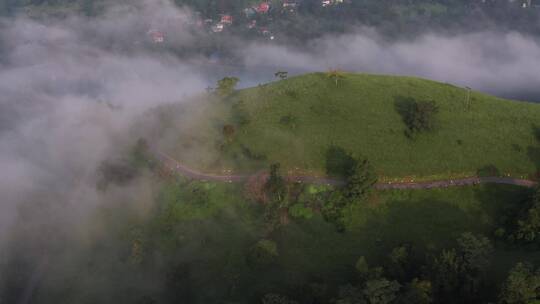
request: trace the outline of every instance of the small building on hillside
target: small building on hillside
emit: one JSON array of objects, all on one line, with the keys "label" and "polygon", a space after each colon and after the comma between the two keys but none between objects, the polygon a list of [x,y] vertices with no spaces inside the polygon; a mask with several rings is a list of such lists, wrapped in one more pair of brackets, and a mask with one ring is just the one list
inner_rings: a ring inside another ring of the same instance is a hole
[{"label": "small building on hillside", "polygon": [[328,6],[343,4],[344,2],[344,0],[322,0],[321,3],[322,7],[330,7]]},{"label": "small building on hillside", "polygon": [[297,2],[294,0],[285,0],[282,5],[283,10],[287,12],[294,13],[298,7],[298,2]]},{"label": "small building on hillside", "polygon": [[219,33],[223,31],[224,29],[224,24],[221,22],[220,22],[216,24],[211,27],[212,32],[217,33]]},{"label": "small building on hillside", "polygon": [[165,34],[162,32],[154,29],[150,29],[148,32],[148,34],[150,37],[153,43],[163,43],[165,40]]},{"label": "small building on hillside", "polygon": [[275,38],[275,37],[271,31],[267,28],[265,27],[261,27],[259,30],[259,32],[263,37],[268,39],[270,40],[274,40]]},{"label": "small building on hillside", "polygon": [[221,23],[225,25],[231,25],[233,22],[233,17],[231,15],[225,14],[223,15],[221,15],[221,19],[220,23]]},{"label": "small building on hillside", "polygon": [[257,20],[252,20],[247,24],[247,28],[249,29],[253,29],[256,28],[257,24]]},{"label": "small building on hillside", "polygon": [[263,2],[259,4],[256,9],[258,14],[265,14],[269,12],[271,7],[269,3],[267,2]]}]

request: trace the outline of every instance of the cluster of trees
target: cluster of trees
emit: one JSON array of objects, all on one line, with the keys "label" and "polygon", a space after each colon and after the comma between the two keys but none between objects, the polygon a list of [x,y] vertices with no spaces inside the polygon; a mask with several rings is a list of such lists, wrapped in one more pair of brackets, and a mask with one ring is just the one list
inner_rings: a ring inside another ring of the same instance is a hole
[{"label": "cluster of trees", "polygon": [[498,287],[498,294],[488,277],[488,272],[494,247],[486,237],[474,235],[470,233],[463,233],[456,241],[457,247],[442,250],[438,255],[430,256],[408,245],[404,245],[394,248],[385,260],[384,267],[372,267],[368,265],[365,257],[360,257],[355,265],[357,277],[348,284],[341,287],[334,302],[339,304],[368,303],[384,304],[395,303],[403,304],[454,303],[482,303],[490,300],[500,303],[508,304],[527,303],[540,299],[540,268],[536,269],[530,264],[517,263],[510,271],[504,283]]},{"label": "cluster of trees", "polygon": [[341,231],[345,230],[344,213],[347,208],[355,203],[365,200],[370,194],[377,181],[377,177],[372,166],[367,159],[355,158],[340,148],[335,146],[330,148],[327,154],[327,168],[331,176],[335,176],[344,180],[344,185],[322,191],[308,198],[304,196],[306,186],[300,182],[286,180],[281,174],[279,162],[271,165],[269,176],[264,186],[265,220],[273,228],[278,227],[284,220],[283,215],[295,218],[310,218],[314,210],[320,211],[325,220],[335,225],[337,229]]},{"label": "cluster of trees", "polygon": [[506,241],[510,244],[517,245],[522,245],[534,248],[540,248],[540,188],[537,188],[529,197],[529,198],[516,204],[506,212],[510,215],[504,218],[503,218],[498,228],[494,234],[498,237]]},{"label": "cluster of trees", "polygon": [[[528,263],[518,263],[510,269],[504,282],[497,283],[489,277],[494,248],[489,239],[483,236],[465,232],[457,239],[455,247],[444,249],[437,253],[427,253],[425,249],[415,248],[410,244],[401,245],[392,249],[387,256],[382,259],[382,266],[370,265],[364,256],[359,257],[355,265],[355,275],[345,284],[339,287],[326,299],[316,297],[311,303],[357,304],[419,304],[442,303],[478,303],[527,304],[540,300],[540,269]],[[295,301],[285,295],[269,294],[263,297],[262,303],[304,303],[304,299],[299,298]]]}]

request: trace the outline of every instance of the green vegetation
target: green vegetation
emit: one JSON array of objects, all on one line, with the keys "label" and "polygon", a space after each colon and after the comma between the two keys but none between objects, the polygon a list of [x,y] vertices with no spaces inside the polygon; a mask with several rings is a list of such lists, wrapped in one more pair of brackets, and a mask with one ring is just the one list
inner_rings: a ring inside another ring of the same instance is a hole
[{"label": "green vegetation", "polygon": [[538,189],[531,199],[526,201],[520,206],[513,211],[513,216],[509,217],[510,221],[506,223],[504,223],[510,232],[509,238],[511,241],[525,243],[540,244],[540,189]]},{"label": "green vegetation", "polygon": [[239,81],[239,79],[235,77],[224,77],[224,78],[218,81],[218,85],[216,91],[217,95],[221,97],[226,97],[233,93],[237,84]]},{"label": "green vegetation", "polygon": [[540,269],[535,271],[532,265],[528,264],[519,263],[514,267],[512,268],[506,281],[503,287],[500,299],[500,303],[508,304],[529,303],[536,303],[535,300],[539,300],[540,296]]},{"label": "green vegetation", "polygon": [[[300,218],[279,226],[270,235],[261,220],[265,211],[259,203],[247,202],[236,185],[203,183],[178,180],[164,183],[159,200],[150,221],[131,221],[131,227],[117,246],[127,246],[132,249],[125,253],[138,264],[117,262],[116,267],[134,267],[132,271],[147,273],[151,270],[166,276],[165,284],[149,293],[145,289],[133,292],[133,296],[146,296],[156,301],[187,300],[191,303],[218,302],[228,299],[240,303],[255,302],[272,303],[311,303],[316,300],[326,304],[333,298],[340,303],[356,303],[355,299],[375,303],[430,303],[435,298],[440,303],[451,303],[456,294],[473,299],[495,299],[510,268],[518,262],[540,263],[536,252],[507,247],[502,244],[494,244],[481,235],[490,235],[497,226],[497,219],[504,213],[509,202],[529,195],[528,190],[507,186],[487,186],[446,189],[379,192],[367,202],[358,202],[345,209],[346,229],[341,232],[325,222],[316,211],[310,219]],[[503,289],[530,294],[531,289],[520,291],[519,283],[511,276]],[[139,259],[131,257],[140,251]],[[475,291],[468,290],[469,286],[475,286]]]},{"label": "green vegetation", "polygon": [[[268,181],[260,188],[270,196],[267,200],[251,199],[246,192],[250,185],[191,181],[171,174],[153,180],[152,196],[157,201],[148,205],[143,213],[129,201],[103,206],[90,222],[102,224],[103,232],[93,241],[84,242],[83,248],[64,259],[62,267],[51,267],[48,275],[56,280],[45,280],[37,296],[38,303],[79,302],[120,303],[214,303],[218,302],[255,303],[454,303],[457,296],[471,303],[479,303],[501,299],[501,303],[519,303],[520,299],[539,298],[530,284],[536,284],[537,275],[532,266],[522,270],[517,262],[540,264],[537,247],[519,247],[496,235],[510,209],[521,209],[521,204],[535,198],[533,191],[521,187],[488,185],[446,189],[364,192],[341,208],[341,229],[323,219],[322,209],[333,196],[348,188],[290,183],[282,176],[278,166],[274,164]],[[364,160],[356,159],[356,168],[369,168]],[[8,293],[4,298],[9,302],[17,298]],[[18,267],[18,263],[7,263],[8,267]],[[358,169],[351,176],[361,172],[370,172]],[[157,173],[161,169],[153,167],[152,172]]]},{"label": "green vegetation", "polygon": [[[242,117],[241,123],[237,123],[238,135],[230,145],[228,157],[237,158],[242,147],[253,155],[262,155],[270,162],[279,162],[285,171],[298,169],[315,174],[339,174],[339,161],[334,147],[340,147],[354,155],[364,155],[373,165],[379,177],[383,180],[404,178],[427,179],[472,176],[480,169],[489,166],[495,167],[501,175],[525,176],[534,174],[539,164],[536,154],[540,142],[535,136],[535,130],[539,123],[540,105],[509,101],[474,92],[450,85],[416,78],[359,74],[347,74],[339,83],[338,87],[323,74],[310,74],[240,91],[231,97],[232,107],[231,117]],[[294,117],[294,129],[288,126],[286,117]],[[415,133],[414,140],[409,139],[404,133]],[[250,163],[250,159],[241,159],[245,163]],[[328,159],[333,163],[327,168]],[[253,162],[252,168],[260,166]]]},{"label": "green vegetation", "polygon": [[407,128],[405,132],[406,136],[413,137],[418,133],[430,131],[435,128],[435,121],[438,108],[434,101],[417,101],[411,98],[405,98],[396,100],[396,110],[401,116]]}]

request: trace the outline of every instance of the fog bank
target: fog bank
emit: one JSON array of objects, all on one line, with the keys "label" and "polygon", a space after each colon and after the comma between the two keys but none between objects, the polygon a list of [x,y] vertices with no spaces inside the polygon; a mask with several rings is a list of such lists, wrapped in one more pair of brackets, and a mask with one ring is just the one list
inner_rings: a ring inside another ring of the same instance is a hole
[{"label": "fog bank", "polygon": [[525,99],[529,97],[540,101],[540,45],[535,38],[512,32],[506,33],[484,32],[453,36],[427,33],[410,41],[388,41],[379,36],[375,30],[363,28],[352,33],[336,37],[327,37],[313,41],[304,49],[290,48],[286,46],[270,44],[252,44],[241,51],[248,70],[269,67],[288,70],[297,73],[335,69],[356,72],[409,75],[422,77],[469,87],[500,96]]}]

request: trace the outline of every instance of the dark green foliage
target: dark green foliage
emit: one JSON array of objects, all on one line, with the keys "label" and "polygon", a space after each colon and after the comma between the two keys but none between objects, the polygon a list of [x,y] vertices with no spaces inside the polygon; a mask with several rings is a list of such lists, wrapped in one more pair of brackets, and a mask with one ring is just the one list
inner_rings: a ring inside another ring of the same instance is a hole
[{"label": "dark green foliage", "polygon": [[[360,201],[368,196],[377,181],[377,177],[372,167],[366,159],[360,160],[353,159],[339,148],[330,154],[334,155],[330,159],[330,166],[331,170],[344,172],[346,177],[346,182],[343,187],[332,192],[322,209],[322,215],[327,221],[335,224],[338,230],[344,231],[343,210],[355,202]],[[347,167],[349,163],[353,163],[351,167]]]},{"label": "dark green foliage", "polygon": [[433,287],[437,298],[449,300],[458,295],[466,302],[475,300],[480,295],[482,284],[482,277],[486,269],[489,264],[493,248],[490,241],[486,238],[482,236],[476,236],[470,233],[464,233],[458,240],[458,249],[443,250],[439,257],[435,258],[432,269],[432,273],[434,286]]},{"label": "dark green foliage", "polygon": [[536,243],[540,244],[540,188],[537,188],[531,199],[525,204],[526,206],[520,214],[517,220],[516,230],[513,235],[515,240],[525,242],[532,243]]},{"label": "dark green foliage", "polygon": [[402,245],[394,248],[391,252],[388,257],[389,261],[386,265],[386,270],[390,277],[397,279],[401,281],[405,281],[414,276],[417,275],[417,271],[415,268],[415,264],[412,255],[410,246]]},{"label": "dark green foliage", "polygon": [[380,278],[367,281],[364,288],[362,292],[364,296],[369,304],[388,304],[393,302],[396,299],[398,290],[400,289],[400,284],[395,281],[391,281],[384,278]]},{"label": "dark green foliage", "polygon": [[403,294],[401,295],[397,301],[397,303],[402,304],[429,304],[433,302],[432,293],[432,287],[430,281],[420,280],[415,278],[411,282],[407,284],[404,288]]},{"label": "dark green foliage", "polygon": [[365,278],[368,276],[369,272],[370,269],[365,257],[363,256],[357,260],[355,264],[355,268],[358,273],[361,277]]},{"label": "dark green foliage", "polygon": [[326,173],[330,176],[334,176],[345,177],[350,175],[351,171],[355,166],[357,162],[354,158],[341,147],[333,145],[326,151],[325,159],[326,157]]},{"label": "dark green foliage", "polygon": [[358,200],[366,197],[370,193],[377,181],[377,177],[375,173],[373,168],[367,159],[363,159],[361,160],[357,160],[353,166],[349,170],[347,175],[346,184],[342,190],[343,196],[349,200]]},{"label": "dark green foliage", "polygon": [[339,291],[338,298],[335,302],[337,304],[388,304],[394,301],[400,288],[400,284],[395,281],[391,281],[381,277],[368,280],[359,287],[348,284],[340,287]]},{"label": "dark green foliage", "polygon": [[311,208],[308,207],[301,203],[298,203],[291,206],[288,211],[290,216],[297,219],[309,219],[313,217],[314,213]]},{"label": "dark green foliage", "polygon": [[536,300],[540,300],[540,269],[534,270],[533,266],[529,264],[519,263],[511,269],[507,279],[503,286],[502,290],[499,297],[499,303],[504,304],[523,304],[532,303]]},{"label": "dark green foliage", "polygon": [[461,237],[457,239],[459,251],[460,252],[463,264],[462,266],[465,270],[473,272],[481,271],[486,269],[489,265],[490,257],[493,251],[493,247],[490,241],[486,237],[482,236],[476,236],[471,233],[463,233]]},{"label": "dark green foliage", "polygon": [[221,97],[226,97],[232,94],[234,91],[238,82],[239,82],[239,79],[235,77],[224,77],[224,78],[218,81],[216,91],[217,95]]},{"label": "dark green foliage", "polygon": [[396,110],[401,116],[403,121],[407,127],[406,134],[409,138],[419,133],[433,130],[435,128],[436,120],[436,114],[438,113],[439,109],[434,101],[418,101],[409,97],[405,98],[401,97],[402,98],[396,98],[395,105]]},{"label": "dark green foliage", "polygon": [[337,190],[332,192],[329,197],[326,201],[321,210],[323,217],[326,221],[334,224],[339,231],[344,231],[345,227],[345,223],[343,221],[343,209],[351,203],[350,201],[345,198],[342,194],[342,192]]},{"label": "dark green foliage", "polygon": [[280,163],[275,163],[270,166],[270,174],[268,179],[265,185],[265,189],[267,194],[271,201],[277,202],[281,202],[285,199],[286,189],[286,185],[285,181],[280,172]]}]

